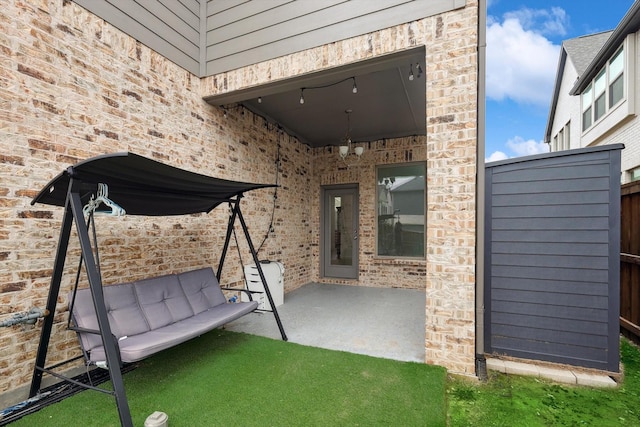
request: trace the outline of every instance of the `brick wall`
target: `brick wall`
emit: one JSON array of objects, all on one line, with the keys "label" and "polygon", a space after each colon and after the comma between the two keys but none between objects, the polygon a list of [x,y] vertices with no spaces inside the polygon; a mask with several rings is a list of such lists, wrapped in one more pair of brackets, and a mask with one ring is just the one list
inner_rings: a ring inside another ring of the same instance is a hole
[{"label": "brick wall", "polygon": [[[425,150],[427,166],[426,307],[426,362],[442,365],[457,373],[473,373],[475,352],[475,257],[477,138],[477,80],[478,68],[477,51],[478,1],[468,0],[464,8],[274,59],[207,78],[203,82],[204,95],[215,95],[335,67],[422,45],[426,51],[426,90],[427,114],[425,118],[427,137],[420,149]],[[313,279],[319,278],[317,272],[319,220],[319,185],[326,183],[360,182],[362,199],[367,197],[361,189],[373,182],[373,175],[368,182],[364,173],[354,170],[324,173],[324,153],[320,151],[314,164],[314,178],[312,204],[314,270]],[[378,266],[393,278],[401,276],[404,283],[408,277],[400,272],[404,265],[384,265],[380,261]],[[361,271],[362,277],[381,285],[386,278],[371,279],[374,275]],[[365,258],[365,262],[376,264],[374,260]],[[412,269],[420,270],[420,265],[412,265]]]},{"label": "brick wall", "polygon": [[[464,374],[474,372],[474,311],[477,29],[477,2],[470,0],[465,8],[200,80],[74,4],[64,0],[6,0],[0,18],[0,250],[0,318],[45,304],[61,217],[61,209],[28,204],[35,193],[64,168],[80,160],[107,152],[130,151],[193,171],[228,179],[262,182],[274,181],[276,154],[280,145],[280,187],[274,218],[274,230],[260,255],[285,262],[286,291],[318,278],[319,188],[325,183],[360,182],[362,206],[373,205],[374,164],[401,162],[405,152],[412,151],[412,160],[427,160],[427,262],[385,261],[363,256],[361,284],[384,286],[390,282],[427,289],[426,360]],[[240,107],[224,112],[201,101],[204,96],[341,65],[421,45],[426,47],[427,111],[427,137],[371,143],[360,168],[330,170],[331,158],[325,150],[312,150]],[[227,221],[225,208],[211,214],[169,218],[98,218],[103,279],[107,284],[217,263]],[[0,337],[0,394],[29,382],[40,330],[31,326],[4,328]],[[66,294],[71,287],[79,253],[77,243],[72,239],[48,360],[53,363],[79,353],[75,335],[64,331]],[[246,196],[243,209],[257,246],[268,229],[273,201],[273,190],[260,190]],[[232,246],[221,281],[232,284],[242,279],[240,262]],[[362,251],[372,252],[373,234],[361,241]],[[250,256],[241,241],[244,261]]]},{"label": "brick wall", "polygon": [[[292,289],[310,281],[309,213],[310,149],[241,108],[230,109],[225,117],[222,111],[203,102],[199,79],[69,1],[13,1],[3,2],[0,19],[0,193],[0,320],[14,313],[45,306],[63,209],[41,205],[30,206],[31,199],[47,182],[66,167],[88,157],[111,152],[130,151],[192,171],[228,179],[270,183],[275,180],[275,159],[280,145],[280,184],[273,229],[260,254],[266,258],[286,260],[285,284]],[[160,218],[96,218],[104,284],[113,283],[209,265],[217,266],[228,217],[227,208],[221,207],[209,215]],[[0,336],[0,394],[30,381],[39,335],[39,326],[15,326],[2,329]],[[50,364],[80,353],[75,335],[65,331],[67,293],[73,282],[79,254],[78,243],[72,238],[48,359]],[[269,228],[273,198],[272,188],[247,194],[242,208],[257,247]],[[235,247],[232,243],[221,280],[229,285],[242,280],[242,270]],[[244,262],[251,259],[244,242],[240,239]]]},{"label": "brick wall", "polygon": [[356,145],[364,146],[365,150],[360,161],[350,166],[343,164],[339,159],[337,147],[316,149],[313,163],[314,167],[312,186],[312,230],[320,230],[321,186],[358,183],[359,189],[359,276],[358,280],[325,278],[320,276],[320,232],[314,232],[312,236],[312,275],[316,282],[340,283],[365,286],[426,289],[426,260],[381,258],[376,256],[377,215],[376,200],[377,185],[376,176],[376,166],[380,165],[427,161],[426,136],[412,137],[370,142]]}]

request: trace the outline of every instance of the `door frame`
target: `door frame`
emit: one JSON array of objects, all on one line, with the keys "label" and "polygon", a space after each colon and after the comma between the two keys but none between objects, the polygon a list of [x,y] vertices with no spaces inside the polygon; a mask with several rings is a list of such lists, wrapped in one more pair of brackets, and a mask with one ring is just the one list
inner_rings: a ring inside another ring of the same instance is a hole
[{"label": "door frame", "polygon": [[[320,199],[320,229],[319,244],[320,242],[319,272],[321,278],[350,279],[359,279],[359,273],[359,183],[351,183],[349,184],[331,185],[321,186]],[[331,257],[327,255],[327,249],[330,245],[331,237],[330,232],[331,228],[330,221],[331,217],[326,213],[328,194],[342,191],[346,194],[352,194],[354,198],[354,208],[353,217],[355,238],[354,239],[352,255],[352,266],[348,268],[343,268],[343,274],[336,274],[328,275],[327,262]]]}]

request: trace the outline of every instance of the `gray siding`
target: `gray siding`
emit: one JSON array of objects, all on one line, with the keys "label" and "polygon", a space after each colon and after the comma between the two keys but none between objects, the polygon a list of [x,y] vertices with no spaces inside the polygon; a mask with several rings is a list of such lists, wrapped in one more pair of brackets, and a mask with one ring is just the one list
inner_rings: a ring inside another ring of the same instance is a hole
[{"label": "gray siding", "polygon": [[467,0],[207,0],[73,0],[78,4],[200,78],[303,50],[464,7]]},{"label": "gray siding", "polygon": [[618,349],[620,198],[620,152],[622,145],[583,149],[488,164],[486,170],[486,293],[487,353],[563,363],[618,372]]},{"label": "gray siding", "polygon": [[196,75],[200,75],[200,33],[200,0],[74,0],[78,4],[177,64]]},{"label": "gray siding", "polygon": [[272,0],[254,1],[232,0],[209,0],[207,5],[206,36],[206,75],[210,75],[344,39],[390,27],[465,6],[467,0],[302,0]]}]

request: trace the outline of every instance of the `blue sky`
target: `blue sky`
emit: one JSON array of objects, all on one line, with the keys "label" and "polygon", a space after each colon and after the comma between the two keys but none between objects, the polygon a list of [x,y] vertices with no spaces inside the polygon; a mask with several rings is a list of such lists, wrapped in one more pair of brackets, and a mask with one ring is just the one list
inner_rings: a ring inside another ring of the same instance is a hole
[{"label": "blue sky", "polygon": [[533,0],[488,0],[487,21],[487,41],[486,160],[491,161],[549,151],[543,140],[556,73],[560,46],[563,40],[614,29],[633,3],[633,0],[567,0],[561,1]]}]

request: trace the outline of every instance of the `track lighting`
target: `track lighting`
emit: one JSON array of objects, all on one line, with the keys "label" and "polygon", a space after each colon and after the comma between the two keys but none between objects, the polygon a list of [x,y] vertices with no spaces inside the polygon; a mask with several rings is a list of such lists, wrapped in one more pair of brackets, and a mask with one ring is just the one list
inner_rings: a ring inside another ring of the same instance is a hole
[{"label": "track lighting", "polygon": [[353,86],[352,91],[355,95],[358,91],[358,87],[357,89],[356,80],[354,76],[353,79]]},{"label": "track lighting", "polygon": [[304,104],[305,102],[303,93],[304,89],[305,88],[301,89],[300,93],[300,97],[299,102],[300,104]]},{"label": "track lighting", "polygon": [[413,81],[414,79],[414,77],[412,65],[410,65],[410,69],[409,78],[408,76],[409,81]]},{"label": "track lighting", "polygon": [[258,103],[261,104],[262,102],[262,97],[260,97],[262,96],[258,97]]}]

